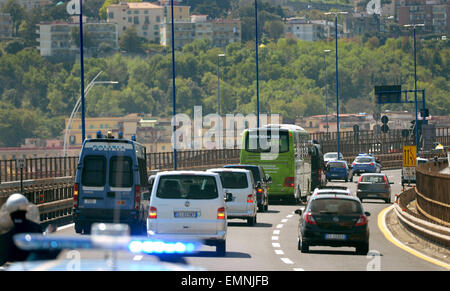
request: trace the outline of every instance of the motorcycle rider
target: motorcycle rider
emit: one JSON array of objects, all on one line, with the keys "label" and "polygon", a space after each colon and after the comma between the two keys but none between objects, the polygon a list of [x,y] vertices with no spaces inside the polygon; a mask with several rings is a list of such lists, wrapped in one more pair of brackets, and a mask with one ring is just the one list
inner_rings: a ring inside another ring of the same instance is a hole
[{"label": "motorcycle rider", "polygon": [[9,196],[5,204],[0,208],[0,266],[7,262],[23,261],[27,259],[31,252],[19,249],[14,243],[13,236],[20,233],[43,233],[43,229],[39,223],[39,211],[35,205],[31,204],[25,196],[19,193],[16,193]]}]

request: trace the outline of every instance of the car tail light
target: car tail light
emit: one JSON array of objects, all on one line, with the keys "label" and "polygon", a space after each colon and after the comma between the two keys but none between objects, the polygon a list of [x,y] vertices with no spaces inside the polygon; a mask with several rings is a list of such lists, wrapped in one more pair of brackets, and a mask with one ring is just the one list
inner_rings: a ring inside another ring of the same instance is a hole
[{"label": "car tail light", "polygon": [[354,166],[357,164],[354,162],[351,164]]},{"label": "car tail light", "polygon": [[375,164],[372,162],[371,161],[370,166],[373,166]]},{"label": "car tail light", "polygon": [[362,180],[362,176],[360,176],[360,179],[359,177],[357,188],[361,187],[360,186],[360,184]]},{"label": "car tail light", "polygon": [[248,195],[247,199],[247,203],[251,203],[249,204],[253,203],[253,195],[251,194],[249,195]]},{"label": "car tail light", "polygon": [[148,218],[151,219],[156,219],[157,217],[157,208],[155,207],[150,207],[149,210],[149,214]]},{"label": "car tail light", "polygon": [[284,183],[284,187],[295,187],[294,178],[295,177],[286,177]]},{"label": "car tail light", "polygon": [[305,222],[309,224],[315,225],[317,224],[315,220],[310,212],[307,212],[304,217]]},{"label": "car tail light", "polygon": [[73,196],[74,208],[78,208],[79,198],[79,184],[77,183],[75,184],[74,185],[74,191]]},{"label": "car tail light", "polygon": [[385,184],[385,188],[386,190],[389,189],[389,185],[385,176],[383,176]]},{"label": "car tail light", "polygon": [[220,220],[224,220],[225,218],[225,208],[223,207],[219,208],[218,207],[217,214],[217,219]]},{"label": "car tail light", "polygon": [[136,185],[135,188],[135,209],[138,210],[140,206],[140,198],[141,200],[140,193],[140,185]]},{"label": "car tail light", "polygon": [[361,215],[359,219],[357,221],[355,225],[356,226],[362,226],[366,224],[367,224],[367,219],[366,215]]}]

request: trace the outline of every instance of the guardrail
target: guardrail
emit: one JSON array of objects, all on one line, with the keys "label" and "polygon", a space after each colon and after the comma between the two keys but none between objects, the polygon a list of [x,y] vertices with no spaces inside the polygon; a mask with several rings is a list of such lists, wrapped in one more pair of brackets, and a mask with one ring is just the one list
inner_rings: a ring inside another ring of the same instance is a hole
[{"label": "guardrail", "polygon": [[435,242],[448,247],[450,246],[450,228],[445,226],[436,224],[435,222],[423,216],[419,213],[411,209],[411,202],[415,201],[417,196],[416,192],[416,188],[411,188],[398,196],[394,205],[394,209],[400,221],[411,231],[422,236],[430,241]]},{"label": "guardrail", "polygon": [[450,174],[442,174],[438,172],[448,166],[448,160],[442,160],[438,162],[430,162],[420,165],[416,169],[416,179],[417,209],[426,217],[436,222],[444,225],[450,227]]}]

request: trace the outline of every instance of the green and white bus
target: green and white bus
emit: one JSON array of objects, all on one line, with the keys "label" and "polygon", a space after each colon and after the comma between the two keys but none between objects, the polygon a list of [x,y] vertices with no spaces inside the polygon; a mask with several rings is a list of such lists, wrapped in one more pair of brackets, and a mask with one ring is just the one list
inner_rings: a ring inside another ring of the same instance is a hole
[{"label": "green and white bus", "polygon": [[272,183],[269,187],[269,200],[274,201],[294,200],[297,202],[301,200],[305,202],[311,191],[311,157],[312,145],[309,134],[302,128],[298,126],[286,124],[276,124],[262,127],[244,130],[242,146],[240,156],[240,164],[261,165],[266,173],[270,175],[272,179]]}]

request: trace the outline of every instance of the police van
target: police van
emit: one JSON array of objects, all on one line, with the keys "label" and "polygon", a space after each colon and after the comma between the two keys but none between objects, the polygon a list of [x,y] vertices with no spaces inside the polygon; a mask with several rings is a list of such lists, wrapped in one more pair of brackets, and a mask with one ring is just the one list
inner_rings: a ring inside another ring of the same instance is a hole
[{"label": "police van", "polygon": [[146,229],[146,222],[149,201],[147,185],[146,150],[144,146],[135,141],[134,137],[130,140],[123,139],[121,133],[118,138],[114,138],[110,132],[104,137],[98,131],[96,139],[88,139],[84,141],[78,163],[75,180],[74,191],[74,202],[73,217],[76,232],[88,234],[93,223],[105,222],[116,223],[124,223],[129,224],[132,234],[142,234]]}]

